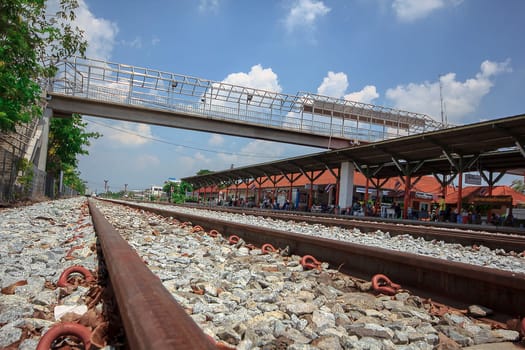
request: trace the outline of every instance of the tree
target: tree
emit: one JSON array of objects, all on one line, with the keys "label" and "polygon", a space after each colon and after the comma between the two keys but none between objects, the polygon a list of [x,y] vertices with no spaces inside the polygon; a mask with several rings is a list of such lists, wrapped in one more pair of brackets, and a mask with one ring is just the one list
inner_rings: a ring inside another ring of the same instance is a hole
[{"label": "tree", "polygon": [[512,188],[516,191],[521,193],[525,193],[525,184],[523,180],[518,179],[514,179],[511,184],[511,188]]},{"label": "tree", "polygon": [[85,183],[80,177],[80,172],[70,165],[65,165],[63,171],[63,183],[67,186],[78,192],[79,194],[84,195],[87,188]]},{"label": "tree", "polygon": [[56,64],[60,58],[70,57],[76,54],[84,55],[88,43],[83,38],[83,32],[77,27],[73,27],[72,22],[75,18],[74,10],[79,7],[77,0],[60,0],[58,10],[53,14],[46,13],[46,0],[5,0],[0,2],[0,131],[13,131],[17,123],[25,123],[42,114],[40,103],[41,89],[39,83],[47,78],[53,77],[56,73]]},{"label": "tree", "polygon": [[201,176],[199,175],[204,175],[213,173],[214,172],[207,169],[202,169],[198,171],[196,175]]},{"label": "tree", "polygon": [[73,114],[72,118],[53,118],[50,124],[48,150],[47,167],[46,171],[56,178],[59,176],[61,170],[73,169],[73,173],[79,176],[80,174],[74,171],[77,167],[78,163],[77,156],[80,154],[88,155],[88,151],[82,147],[90,145],[90,139],[96,139],[103,135],[96,132],[86,132],[85,128],[87,124],[83,122],[81,116],[77,114]]},{"label": "tree", "polygon": [[163,191],[170,195],[171,191],[171,198],[173,203],[183,203],[187,200],[186,193],[191,192],[193,189],[189,183],[183,181],[181,182],[166,182],[163,187]]}]

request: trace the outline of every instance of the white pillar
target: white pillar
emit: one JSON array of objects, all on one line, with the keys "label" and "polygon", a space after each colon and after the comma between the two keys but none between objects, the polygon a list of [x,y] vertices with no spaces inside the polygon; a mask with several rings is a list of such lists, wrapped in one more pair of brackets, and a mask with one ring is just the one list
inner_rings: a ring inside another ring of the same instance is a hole
[{"label": "white pillar", "polygon": [[38,163],[37,165],[39,170],[45,171],[46,169],[48,146],[49,128],[50,122],[53,112],[50,108],[45,108],[44,115],[42,119],[42,132],[40,138],[41,138],[40,149],[40,153],[38,156]]},{"label": "white pillar", "polygon": [[352,162],[343,162],[341,165],[341,170],[339,192],[339,205],[341,209],[351,207],[353,203],[353,194],[354,172],[355,168]]}]

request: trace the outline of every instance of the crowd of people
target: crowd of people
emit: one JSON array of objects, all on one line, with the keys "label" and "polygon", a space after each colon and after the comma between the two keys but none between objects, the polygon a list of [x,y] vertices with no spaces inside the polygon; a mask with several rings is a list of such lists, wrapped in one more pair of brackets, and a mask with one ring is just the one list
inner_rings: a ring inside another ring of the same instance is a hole
[{"label": "crowd of people", "polygon": [[[407,209],[409,219],[417,219],[439,222],[448,222],[468,224],[482,224],[482,214],[472,206],[469,210],[462,209],[460,213],[457,209],[445,204],[444,198],[440,198],[438,202],[431,206],[430,213],[427,211],[415,211],[410,208]],[[366,203],[358,201],[354,201],[353,205],[346,208],[341,208],[333,203],[330,205],[314,205],[309,211],[316,212],[344,215],[363,216],[380,216],[382,215],[372,201]],[[229,198],[225,203],[221,200],[216,204],[221,205],[226,205],[238,207],[258,207],[263,209],[284,210],[302,210],[296,207],[287,199],[281,203],[266,196],[258,205],[253,201],[247,201],[243,198],[235,199]],[[495,212],[491,212],[485,223],[498,226],[514,226],[515,222],[513,215],[499,215]],[[399,202],[394,201],[390,206],[390,214],[386,216],[397,219],[402,219],[402,209]],[[303,210],[308,210],[304,207]]]}]

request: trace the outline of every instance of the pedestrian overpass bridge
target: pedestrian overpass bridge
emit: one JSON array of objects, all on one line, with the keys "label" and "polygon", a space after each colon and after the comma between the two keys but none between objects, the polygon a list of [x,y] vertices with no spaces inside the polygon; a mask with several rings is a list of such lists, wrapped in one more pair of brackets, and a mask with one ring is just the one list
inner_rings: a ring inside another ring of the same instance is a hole
[{"label": "pedestrian overpass bridge", "polygon": [[59,62],[57,75],[47,83],[46,90],[48,103],[47,107],[55,117],[66,117],[76,113],[126,121],[180,128],[331,149],[345,148],[355,144],[367,143],[441,129],[446,126],[426,115],[303,92],[291,95],[198,78],[191,76],[85,58],[71,58]]}]

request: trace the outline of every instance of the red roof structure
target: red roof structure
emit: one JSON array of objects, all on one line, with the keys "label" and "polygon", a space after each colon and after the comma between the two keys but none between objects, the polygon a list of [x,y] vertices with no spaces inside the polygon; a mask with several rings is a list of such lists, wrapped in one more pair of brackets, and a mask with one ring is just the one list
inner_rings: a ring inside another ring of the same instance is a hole
[{"label": "red roof structure", "polygon": [[[513,206],[521,205],[525,205],[525,194],[516,191],[508,186],[494,186],[492,190],[492,196],[511,196]],[[485,197],[489,196],[489,186],[469,186],[462,188],[462,200],[469,202],[476,197]],[[453,188],[452,190],[449,190],[445,199],[447,204],[457,204],[458,200],[458,193],[457,189]]]},{"label": "red roof structure", "polygon": [[[424,176],[412,187],[412,191],[421,192],[437,196],[441,195],[441,184],[432,176]],[[382,187],[382,189],[394,191],[403,196],[405,187],[402,181],[399,178],[395,177],[389,179]],[[321,176],[314,181],[314,185],[322,185],[335,184],[337,179],[329,172],[324,172]],[[355,170],[354,177],[354,186],[366,187],[366,177],[361,173]],[[302,176],[293,182],[293,187],[303,187],[311,182],[304,176]],[[286,189],[290,187],[290,181],[283,177],[275,184],[275,188]],[[200,187],[196,192],[203,193],[217,193],[219,190],[217,186]],[[272,189],[274,186],[271,181],[266,181],[260,186],[263,189]],[[244,182],[238,186],[238,190],[245,190],[247,186]],[[259,187],[256,183],[248,185],[251,191]],[[235,191],[235,185],[228,186],[228,191]],[[369,184],[369,188],[371,189],[375,188],[371,181]]]}]

